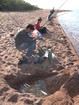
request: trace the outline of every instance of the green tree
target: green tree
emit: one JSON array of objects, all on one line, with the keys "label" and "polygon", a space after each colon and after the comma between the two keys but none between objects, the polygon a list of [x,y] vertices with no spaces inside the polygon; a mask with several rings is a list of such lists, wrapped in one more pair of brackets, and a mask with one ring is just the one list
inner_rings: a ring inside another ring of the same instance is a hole
[{"label": "green tree", "polygon": [[0,11],[21,11],[32,10],[39,9],[39,8],[35,6],[25,2],[24,0],[0,0]]}]

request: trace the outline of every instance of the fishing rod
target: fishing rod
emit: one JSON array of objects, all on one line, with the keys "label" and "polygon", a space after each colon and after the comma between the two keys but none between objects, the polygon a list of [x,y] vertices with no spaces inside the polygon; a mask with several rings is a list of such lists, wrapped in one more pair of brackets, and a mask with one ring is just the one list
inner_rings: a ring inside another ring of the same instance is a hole
[{"label": "fishing rod", "polygon": [[[61,6],[51,15],[54,15],[57,11],[58,13],[58,10],[69,0],[65,0]],[[42,25],[44,26],[51,18],[51,17]]]},{"label": "fishing rod", "polygon": [[19,21],[15,20],[15,18],[8,12],[7,12],[11,18],[15,21],[20,28],[21,28],[21,27],[18,22]]},{"label": "fishing rod", "polygon": [[68,0],[65,0],[62,5],[58,8],[56,12],[65,4]]},{"label": "fishing rod", "polygon": [[[22,28],[19,24],[17,20],[11,15],[9,11],[7,11],[8,15],[16,22],[14,23],[18,23],[16,24],[21,28]],[[4,10],[5,10],[3,6],[3,5],[0,4],[0,5],[4,12]],[[8,3],[1,3],[4,4],[10,4]]]}]

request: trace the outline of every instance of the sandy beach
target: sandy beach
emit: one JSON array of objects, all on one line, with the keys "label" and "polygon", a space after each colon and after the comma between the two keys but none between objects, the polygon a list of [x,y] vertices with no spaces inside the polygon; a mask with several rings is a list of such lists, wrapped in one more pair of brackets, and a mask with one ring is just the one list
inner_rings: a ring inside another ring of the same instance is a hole
[{"label": "sandy beach", "polygon": [[[43,37],[46,41],[45,42],[37,40],[37,43],[41,46],[51,46],[52,50],[56,57],[57,58],[53,59],[52,63],[47,62],[49,61],[44,62],[46,63],[46,67],[44,68],[43,69],[43,65],[38,63],[38,64],[31,63],[30,66],[26,64],[21,64],[23,65],[18,66],[18,62],[19,60],[22,56],[22,52],[19,52],[13,44],[13,37],[10,36],[10,34],[14,34],[15,35],[18,30],[26,27],[28,23],[30,23],[34,24],[40,16],[43,20],[41,24],[42,25],[46,22],[47,14],[48,16],[50,10],[37,10],[39,11],[23,12],[9,12],[11,13],[4,12],[0,12],[0,105],[79,105],[79,59],[68,37],[67,36],[56,18],[53,19],[53,25],[50,25],[49,22],[46,24],[45,25],[50,32],[42,35]],[[39,80],[43,80],[44,81],[47,94],[45,97],[39,97],[34,94],[31,92],[21,93],[19,90],[19,86],[20,86],[24,83],[26,83],[33,87],[34,83]],[[13,20],[12,18],[13,16]]]}]

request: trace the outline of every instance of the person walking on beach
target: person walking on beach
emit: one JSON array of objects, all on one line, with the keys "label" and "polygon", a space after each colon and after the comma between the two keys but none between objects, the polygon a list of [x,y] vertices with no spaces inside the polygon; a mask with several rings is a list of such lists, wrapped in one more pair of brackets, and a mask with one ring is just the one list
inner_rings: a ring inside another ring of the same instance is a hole
[{"label": "person walking on beach", "polygon": [[46,27],[44,27],[40,26],[42,19],[43,18],[39,17],[38,20],[34,25],[34,29],[36,29],[41,33],[46,33],[47,31]]}]

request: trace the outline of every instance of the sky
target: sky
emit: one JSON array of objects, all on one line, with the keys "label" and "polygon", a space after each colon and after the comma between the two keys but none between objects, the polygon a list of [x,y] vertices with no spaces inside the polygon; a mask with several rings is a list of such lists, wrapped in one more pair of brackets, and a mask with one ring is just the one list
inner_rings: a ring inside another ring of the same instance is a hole
[{"label": "sky", "polygon": [[41,8],[46,9],[52,9],[54,7],[56,9],[60,9],[58,8],[63,9],[70,10],[79,9],[79,0],[23,0],[33,5],[35,5]]}]

